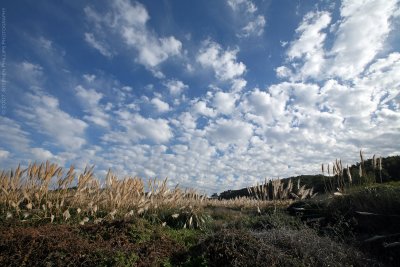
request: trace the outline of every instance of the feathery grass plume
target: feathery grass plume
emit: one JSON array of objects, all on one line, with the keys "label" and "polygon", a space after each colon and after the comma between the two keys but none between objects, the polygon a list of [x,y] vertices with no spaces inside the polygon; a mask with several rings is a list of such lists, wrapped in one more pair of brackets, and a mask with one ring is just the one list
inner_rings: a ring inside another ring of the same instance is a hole
[{"label": "feathery grass plume", "polygon": [[89,222],[89,218],[88,217],[84,217],[82,221],[81,220],[79,224],[81,225],[83,225],[88,222]]},{"label": "feathery grass plume", "polygon": [[345,185],[343,173],[343,167],[342,163],[340,159],[338,161],[336,158],[337,174],[337,182],[338,186],[341,191],[344,191],[345,187]]},{"label": "feathery grass plume", "polygon": [[377,164],[376,158],[374,153],[372,161],[373,168],[375,171]]},{"label": "feathery grass plume", "polygon": [[[104,184],[100,185],[100,180],[94,176],[94,166],[87,166],[83,172],[76,174],[72,165],[66,173],[58,165],[47,163],[31,163],[25,171],[19,167],[8,172],[0,171],[0,205],[4,206],[9,214],[14,215],[22,214],[16,218],[21,218],[24,213],[29,212],[28,220],[34,218],[49,218],[49,222],[60,221],[65,221],[85,224],[82,218],[90,218],[90,221],[97,223],[105,219],[119,218],[127,215],[132,216],[136,214],[158,216],[163,211],[173,209],[181,210],[181,212],[172,214],[183,214],[182,211],[188,212],[183,215],[187,227],[201,227],[202,217],[202,208],[208,205],[215,206],[254,208],[258,206],[260,210],[269,206],[285,205],[292,201],[293,181],[283,182],[279,179],[273,181],[265,179],[264,183],[248,188],[251,198],[241,198],[230,200],[208,200],[204,194],[200,194],[193,190],[182,190],[178,186],[170,190],[167,186],[167,179],[162,180],[148,179],[147,193],[144,188],[144,180],[137,177],[126,177],[119,180],[109,169]],[[303,188],[303,192],[298,198],[308,198],[312,191]]]},{"label": "feathery grass plume", "polygon": [[63,216],[66,222],[71,216],[68,209],[64,211]]},{"label": "feathery grass plume", "polygon": [[350,186],[352,183],[352,178],[350,168],[347,164],[347,166],[346,171],[347,169],[347,174]]},{"label": "feathery grass plume", "polygon": [[335,163],[333,163],[333,168],[332,166],[333,170],[332,173],[333,171],[333,176],[336,176],[337,174],[337,168]]},{"label": "feathery grass plume", "polygon": [[360,150],[360,159],[362,163],[364,163],[363,154],[362,150]]},{"label": "feathery grass plume", "polygon": [[327,192],[328,192],[328,190],[326,182],[325,173],[324,164],[321,164],[322,175],[324,184],[324,191]]},{"label": "feathery grass plume", "polygon": [[380,156],[378,161],[378,165],[380,166],[378,166],[380,175],[380,181],[382,184],[382,156]]},{"label": "feathery grass plume", "polygon": [[363,153],[361,149],[360,151],[360,166],[363,166],[360,169],[360,177],[365,177],[366,179],[365,164],[363,156]]},{"label": "feathery grass plume", "polygon": [[372,163],[373,175],[373,179],[374,179],[373,181],[375,184],[376,180],[376,173],[377,163],[377,159],[374,153],[372,160],[371,164]]}]

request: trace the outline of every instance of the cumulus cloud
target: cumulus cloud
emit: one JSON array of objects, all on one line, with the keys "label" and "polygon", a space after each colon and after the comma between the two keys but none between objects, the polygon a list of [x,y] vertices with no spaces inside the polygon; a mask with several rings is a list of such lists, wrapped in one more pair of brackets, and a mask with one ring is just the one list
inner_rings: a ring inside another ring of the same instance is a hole
[{"label": "cumulus cloud", "polygon": [[[391,20],[396,15],[397,1],[395,0],[386,1],[382,0],[375,0],[366,2],[362,1],[350,1],[344,0],[341,5],[340,10],[340,19],[327,31],[331,24],[332,16],[329,12],[325,11],[310,12],[305,15],[302,21],[296,30],[296,39],[290,43],[287,53],[287,60],[291,65],[281,66],[276,69],[277,76],[281,78],[287,78],[293,81],[304,80],[310,78],[317,80],[322,80],[332,78],[336,79],[349,80],[353,79],[359,76],[374,59],[383,48],[388,35],[392,31]],[[332,38],[332,46],[326,44],[328,38]]]},{"label": "cumulus cloud", "polygon": [[396,106],[396,97],[399,104],[399,98],[400,78],[397,74],[400,70],[400,53],[395,52],[388,55],[387,57],[376,60],[368,69],[361,79],[358,80],[358,83],[365,88],[371,88],[372,92],[371,93],[373,98],[380,102],[381,105],[389,105]]},{"label": "cumulus cloud", "polygon": [[328,73],[345,79],[349,79],[353,78],[362,72],[367,64],[376,57],[377,53],[382,50],[385,41],[391,29],[390,21],[396,10],[398,2],[394,0],[353,1],[349,0],[343,0],[340,12],[341,19],[333,46],[330,52],[330,56],[334,58]]},{"label": "cumulus cloud", "polygon": [[[103,34],[105,30],[110,30],[121,38],[127,46],[137,50],[137,57],[135,57],[135,61],[143,65],[150,70],[157,77],[165,77],[157,68],[158,65],[165,61],[170,57],[180,55],[182,47],[182,43],[173,36],[160,37],[146,26],[150,17],[144,5],[137,2],[131,2],[127,0],[120,0],[112,2],[112,10],[104,15],[100,15],[90,7],[85,7],[85,12],[88,19],[97,26],[99,32]],[[98,40],[96,43],[93,35],[88,35],[87,39],[96,44],[96,48],[102,51],[104,46]]]},{"label": "cumulus cloud", "polygon": [[291,43],[289,49],[287,53],[290,59],[301,58],[305,56],[309,56],[317,51],[321,49],[326,36],[326,34],[321,31],[327,27],[331,21],[331,17],[329,13],[325,12],[310,12],[305,15],[302,22],[296,30],[296,33],[300,36],[295,41]]},{"label": "cumulus cloud", "polygon": [[232,144],[240,146],[246,145],[252,135],[253,131],[253,126],[249,123],[237,120],[218,119],[216,122],[210,125],[206,128],[207,135],[213,143],[214,143],[218,146],[223,149]]},{"label": "cumulus cloud", "polygon": [[211,108],[207,107],[207,103],[204,101],[200,100],[200,101],[195,102],[192,107],[192,112],[195,114],[197,114],[210,117],[214,117],[216,114],[215,110],[214,110]]},{"label": "cumulus cloud", "polygon": [[84,121],[73,117],[69,114],[61,110],[59,106],[59,100],[53,96],[39,92],[35,94],[27,93],[25,94],[26,104],[18,110],[19,115],[23,117],[29,125],[37,131],[48,136],[55,141],[57,145],[67,150],[73,150],[81,148],[86,143],[85,132],[87,125]]},{"label": "cumulus cloud", "polygon": [[109,115],[104,112],[104,107],[100,106],[100,101],[103,97],[103,94],[100,93],[93,89],[85,89],[82,85],[78,85],[75,89],[77,97],[78,97],[81,103],[84,108],[85,112],[89,113],[89,115],[84,115],[84,119],[89,121],[97,125],[104,127],[109,127]]},{"label": "cumulus cloud", "polygon": [[315,79],[319,79],[319,76],[323,70],[325,61],[325,52],[323,47],[326,37],[326,33],[323,32],[329,25],[331,21],[331,15],[327,12],[309,12],[304,17],[302,21],[296,30],[297,38],[291,42],[287,52],[287,55],[289,62],[296,62],[296,69],[294,72],[286,66],[276,68],[277,76],[283,78],[289,78],[293,80],[304,79],[310,77]]},{"label": "cumulus cloud", "polygon": [[240,76],[243,75],[246,70],[245,64],[241,62],[237,62],[237,58],[236,56],[239,51],[238,49],[232,50],[228,50],[224,51],[218,43],[214,42],[208,40],[208,41],[203,42],[203,45],[199,52],[197,56],[197,60],[202,66],[206,67],[210,67],[214,70],[216,78],[217,78],[223,81],[231,80]]},{"label": "cumulus cloud", "polygon": [[[386,40],[394,25],[391,20],[396,6],[395,1],[371,1],[365,2],[343,1],[340,10],[340,18],[336,23],[331,25],[332,15],[325,11],[311,12],[307,13],[297,28],[295,38],[290,44],[286,52],[286,65],[276,68],[277,77],[291,81],[270,86],[265,92],[256,90],[246,94],[241,107],[246,114],[245,118],[260,126],[255,131],[271,143],[282,142],[293,146],[297,143],[302,143],[301,147],[307,147],[309,151],[327,148],[341,156],[340,147],[355,151],[362,147],[372,153],[389,151],[387,139],[394,138],[399,135],[400,126],[398,121],[400,80],[396,74],[400,69],[400,57],[397,51],[377,58],[384,50]],[[397,145],[391,153],[400,149]]]},{"label": "cumulus cloud", "polygon": [[32,148],[31,151],[32,156],[33,154],[33,158],[39,161],[54,160],[54,155],[49,151],[42,148]]},{"label": "cumulus cloud", "polygon": [[255,89],[247,94],[244,100],[241,104],[243,110],[248,118],[256,123],[261,125],[274,123],[276,119],[277,120],[281,119],[285,112],[286,103],[289,99],[289,96],[286,91],[286,88],[282,88],[282,85],[274,85],[270,87],[269,92],[263,91],[258,90],[260,89]]},{"label": "cumulus cloud", "polygon": [[26,151],[29,147],[30,144],[29,133],[22,129],[21,125],[17,122],[11,119],[6,117],[0,116],[0,130],[2,134],[2,139],[1,137],[0,143],[4,147],[10,150],[15,151]]},{"label": "cumulus cloud", "polygon": [[155,107],[157,111],[161,113],[169,111],[170,108],[168,103],[167,103],[163,101],[158,98],[154,98],[149,102],[151,102],[154,107]]},{"label": "cumulus cloud", "polygon": [[184,90],[188,88],[188,85],[184,84],[182,81],[178,80],[169,80],[164,84],[168,89],[171,95],[180,95]]},{"label": "cumulus cloud", "polygon": [[105,134],[102,138],[105,142],[131,144],[143,140],[147,140],[154,143],[166,143],[174,136],[167,120],[163,119],[144,118],[140,114],[132,113],[126,111],[123,113],[118,113],[119,117],[118,123],[125,131],[111,131]]},{"label": "cumulus cloud", "polygon": [[[99,76],[84,74],[85,83],[70,91],[84,104],[82,118],[76,118],[62,110],[58,98],[41,92],[26,94],[26,105],[17,108],[18,121],[0,117],[0,129],[3,133],[0,142],[0,159],[4,161],[15,155],[14,151],[21,151],[31,158],[75,161],[82,167],[89,162],[97,165],[103,174],[109,167],[118,173],[145,176],[170,177],[171,183],[203,189],[208,193],[247,186],[265,178],[318,172],[320,164],[341,157],[346,164],[358,161],[357,152],[361,147],[370,155],[374,153],[386,155],[400,153],[400,147],[394,140],[400,139],[400,53],[385,43],[395,26],[392,20],[393,0],[386,7],[380,0],[355,2],[347,1],[333,9],[308,12],[299,23],[293,37],[285,46],[284,61],[276,69],[277,76],[282,80],[264,87],[255,87],[261,81],[243,79],[247,66],[238,59],[239,48],[226,47],[209,40],[202,43],[198,52],[183,51],[185,57],[195,56],[198,65],[211,69],[218,80],[217,86],[209,85],[210,91],[202,94],[187,76],[172,79],[160,71],[160,65],[171,57],[182,54],[182,44],[173,36],[160,36],[149,27],[150,16],[144,5],[135,2],[117,1],[111,4],[112,8],[104,14],[89,8],[84,9],[93,29],[89,31],[100,44],[109,45],[102,32],[122,41],[125,46],[135,51],[136,61],[164,80],[157,81],[140,96],[140,87],[121,87],[118,82],[103,82]],[[246,0],[229,0],[228,4],[233,11],[233,17],[243,15],[236,35],[242,37],[258,36],[265,27],[265,17],[260,18],[259,27],[256,21],[260,14],[253,2]],[[94,134],[94,139],[100,136],[101,141],[92,146],[85,139],[86,123],[107,126]],[[18,66],[34,80],[46,73],[39,65],[27,62]],[[40,147],[29,139],[41,132],[51,141]],[[107,105],[109,95],[103,95],[110,87],[118,102]],[[66,150],[56,154],[53,144],[61,146]],[[160,85],[168,92],[156,93],[155,88]],[[342,70],[347,63],[349,67],[348,73]],[[178,99],[172,109],[169,102]],[[374,23],[383,29],[379,34]],[[149,112],[148,106],[153,107],[157,112]],[[341,11],[336,22],[336,11]],[[348,55],[351,59],[345,59],[343,55]]]},{"label": "cumulus cloud", "polygon": [[213,105],[218,112],[227,115],[231,114],[234,111],[236,99],[235,95],[228,93],[221,92],[217,92],[214,97],[213,100]]},{"label": "cumulus cloud", "polygon": [[237,79],[235,79],[232,81],[232,85],[231,90],[234,92],[238,92],[245,88],[247,84],[247,81],[241,78]]}]

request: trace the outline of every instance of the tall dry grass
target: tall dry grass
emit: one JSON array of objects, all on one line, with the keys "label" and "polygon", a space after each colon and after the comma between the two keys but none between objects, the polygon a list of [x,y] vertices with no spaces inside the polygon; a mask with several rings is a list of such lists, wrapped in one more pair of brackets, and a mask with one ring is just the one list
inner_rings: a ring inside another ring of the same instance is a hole
[{"label": "tall dry grass", "polygon": [[[323,163],[321,166],[324,182],[325,192],[334,194],[339,195],[343,193],[348,189],[354,185],[352,176],[350,168],[348,165],[344,168],[340,159],[336,159],[331,165],[327,164],[325,170],[325,165]],[[359,153],[360,159],[358,174],[358,180],[360,184],[369,184],[377,182],[377,172],[379,172],[380,181],[382,184],[382,157],[378,157],[374,154],[371,161],[373,171],[372,175],[368,175],[365,164],[364,155],[361,149]],[[327,170],[327,175],[324,171]],[[332,168],[332,174],[330,170],[331,170]]]},{"label": "tall dry grass", "polygon": [[[47,220],[51,222],[72,221],[84,224],[90,221],[99,222],[103,220],[136,216],[151,216],[158,219],[162,223],[167,220],[166,216],[181,220],[184,227],[198,227],[204,220],[202,213],[204,208],[208,206],[218,206],[230,208],[253,208],[259,210],[267,206],[272,205],[271,198],[261,193],[263,187],[253,187],[255,191],[254,197],[248,198],[243,197],[231,200],[222,200],[208,199],[206,195],[200,194],[192,189],[183,189],[178,186],[170,189],[167,185],[167,179],[162,180],[152,179],[145,180],[138,177],[126,177],[120,180],[110,169],[103,180],[98,179],[94,174],[94,167],[86,167],[82,173],[78,174],[72,165],[69,169],[65,169],[49,161],[39,164],[34,162],[24,169],[20,166],[13,170],[0,172],[0,215],[6,219],[15,218],[25,221],[36,220]],[[281,181],[272,181],[273,199],[283,201],[289,199],[289,194],[293,194],[291,184],[285,189]],[[276,200],[273,204],[277,205]]]}]

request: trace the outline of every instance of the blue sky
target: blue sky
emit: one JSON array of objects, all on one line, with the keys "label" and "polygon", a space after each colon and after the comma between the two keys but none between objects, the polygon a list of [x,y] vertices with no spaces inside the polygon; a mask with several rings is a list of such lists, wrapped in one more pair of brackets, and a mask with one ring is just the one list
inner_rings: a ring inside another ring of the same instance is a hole
[{"label": "blue sky", "polygon": [[264,179],[319,172],[319,165],[340,158],[348,164],[357,162],[357,151],[362,148],[368,157],[374,154],[385,156],[399,154],[400,121],[400,3],[396,0],[340,1],[267,1],[236,0],[200,1],[173,0],[155,1],[41,1],[5,1],[3,5],[6,24],[6,61],[7,85],[2,92],[7,102],[0,120],[0,166],[5,169],[34,161],[50,160],[65,166],[73,164],[81,170],[87,164],[95,164],[98,176],[102,178],[109,167],[120,175],[138,175],[142,177],[169,177],[170,183],[199,189],[209,193],[251,185]]}]

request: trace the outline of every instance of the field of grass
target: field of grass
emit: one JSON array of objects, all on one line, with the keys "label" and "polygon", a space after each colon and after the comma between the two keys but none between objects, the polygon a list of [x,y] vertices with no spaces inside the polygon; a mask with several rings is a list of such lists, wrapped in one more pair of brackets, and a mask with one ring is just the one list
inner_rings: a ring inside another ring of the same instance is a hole
[{"label": "field of grass", "polygon": [[400,266],[400,182],[369,183],[346,186],[346,190],[315,195],[311,188],[293,182],[267,181],[263,184],[248,188],[249,197],[226,200],[211,199],[192,190],[184,190],[178,187],[168,189],[167,181],[145,180],[135,177],[129,177],[121,180],[109,172],[103,185],[93,174],[93,169],[88,168],[81,174],[77,175],[73,168],[66,170],[48,162],[40,165],[34,163],[25,169],[19,167],[12,171],[2,171],[0,177],[0,266],[7,266]]}]

